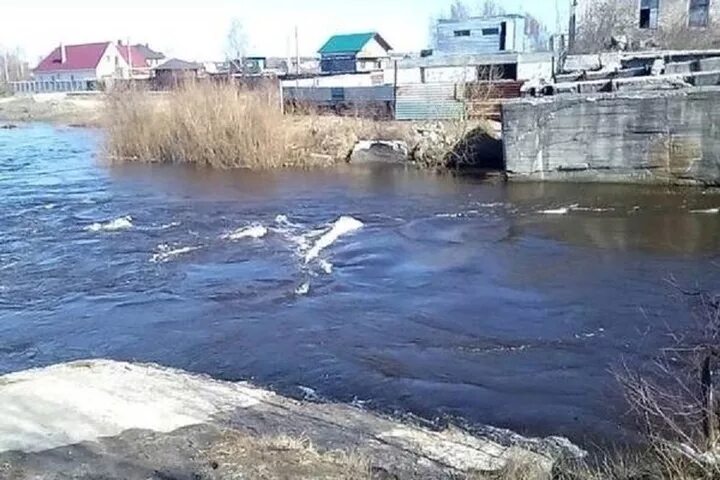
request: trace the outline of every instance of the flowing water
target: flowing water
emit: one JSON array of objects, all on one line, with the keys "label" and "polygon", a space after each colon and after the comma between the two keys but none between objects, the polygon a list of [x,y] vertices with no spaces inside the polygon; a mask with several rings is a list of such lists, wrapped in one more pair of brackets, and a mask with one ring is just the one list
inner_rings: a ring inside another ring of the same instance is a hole
[{"label": "flowing water", "polygon": [[666,281],[671,278],[688,287],[714,288],[720,278],[720,196],[693,190],[625,186],[505,184],[403,171],[217,172],[176,167],[102,165],[102,136],[96,131],[30,125],[0,133],[0,373],[76,359],[96,357],[160,363],[229,380],[247,379],[289,395],[358,403],[383,411],[409,412],[431,419],[448,415],[476,425],[489,424],[535,435],[561,434],[583,443],[617,434],[625,417],[610,370],[623,362],[651,361],[669,329],[687,327],[692,321],[687,303]]}]

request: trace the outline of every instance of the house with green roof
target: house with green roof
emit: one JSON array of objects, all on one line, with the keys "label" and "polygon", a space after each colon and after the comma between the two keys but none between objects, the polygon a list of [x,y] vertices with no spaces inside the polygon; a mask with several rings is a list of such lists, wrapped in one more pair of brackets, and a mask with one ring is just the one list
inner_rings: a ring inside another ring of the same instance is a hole
[{"label": "house with green roof", "polygon": [[378,32],[361,33],[338,35],[332,36],[319,51],[321,58],[321,73],[348,73],[369,72],[386,69],[389,65],[390,59],[390,52],[392,48]]}]

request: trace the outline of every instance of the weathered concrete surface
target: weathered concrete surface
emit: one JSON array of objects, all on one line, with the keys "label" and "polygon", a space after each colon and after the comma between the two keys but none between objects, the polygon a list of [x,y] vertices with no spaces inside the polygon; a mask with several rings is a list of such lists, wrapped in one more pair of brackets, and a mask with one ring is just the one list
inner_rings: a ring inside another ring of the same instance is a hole
[{"label": "weathered concrete surface", "polygon": [[511,179],[676,184],[720,185],[720,87],[706,87],[657,92],[624,92],[608,94],[558,96],[550,98],[517,100],[503,104],[503,137],[506,165]]},{"label": "weathered concrete surface", "polygon": [[242,448],[256,452],[249,458],[264,454],[258,439],[284,435],[294,438],[305,438],[319,449],[353,451],[367,459],[378,478],[461,478],[465,473],[496,471],[513,462],[524,462],[542,466],[541,472],[548,472],[553,462],[551,452],[558,442],[549,439],[546,449],[543,441],[517,441],[508,436],[506,442],[477,437],[459,429],[435,431],[412,424],[398,422],[348,405],[300,403],[244,383],[228,383],[152,365],[139,365],[99,360],[72,363],[7,375],[0,378],[0,474],[1,478],[104,479],[202,479],[241,478],[235,474],[264,465],[232,464],[222,467],[215,457],[238,446],[227,442],[228,431],[254,446]]}]

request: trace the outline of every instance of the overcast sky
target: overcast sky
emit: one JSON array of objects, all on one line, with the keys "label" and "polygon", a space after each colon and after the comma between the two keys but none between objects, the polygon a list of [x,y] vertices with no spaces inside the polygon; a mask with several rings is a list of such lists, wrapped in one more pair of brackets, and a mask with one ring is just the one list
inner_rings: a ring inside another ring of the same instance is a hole
[{"label": "overcast sky", "polygon": [[[222,60],[228,28],[233,17],[240,18],[246,30],[249,53],[253,55],[284,56],[289,54],[295,25],[299,28],[300,48],[302,55],[313,55],[328,36],[337,33],[379,31],[397,51],[416,51],[427,46],[429,18],[449,9],[450,0],[157,0],[4,0],[0,0],[0,48],[21,48],[32,63],[61,42],[68,44],[125,39],[149,44],[169,55],[191,60]],[[556,0],[497,0],[511,13],[529,11],[553,29],[556,23]],[[568,0],[557,0],[561,17],[566,16]],[[467,0],[470,5],[480,4],[483,0]]]}]

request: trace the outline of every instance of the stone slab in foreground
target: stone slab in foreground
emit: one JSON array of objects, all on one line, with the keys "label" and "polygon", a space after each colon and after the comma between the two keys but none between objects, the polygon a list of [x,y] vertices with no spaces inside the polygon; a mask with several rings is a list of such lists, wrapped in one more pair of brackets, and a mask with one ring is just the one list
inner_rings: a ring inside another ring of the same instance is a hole
[{"label": "stone slab in foreground", "polygon": [[[522,447],[480,438],[458,429],[436,431],[392,420],[348,405],[304,403],[295,401],[245,383],[224,382],[158,366],[97,360],[77,362],[0,376],[0,478],[121,478],[125,479],[172,478],[229,478],[221,463],[213,459],[213,452],[226,452],[238,447],[236,440],[228,447],[228,431],[245,442],[241,451],[265,452],[268,438],[298,438],[311,444],[315,452],[348,451],[367,459],[372,471],[392,475],[384,478],[455,478],[462,473],[498,471],[511,462],[529,462],[545,473],[553,466],[550,456],[538,452],[542,441],[529,441]],[[235,467],[247,472],[252,468],[246,464]],[[527,445],[539,446],[534,453]],[[233,453],[230,458],[241,458],[240,454]]]}]

